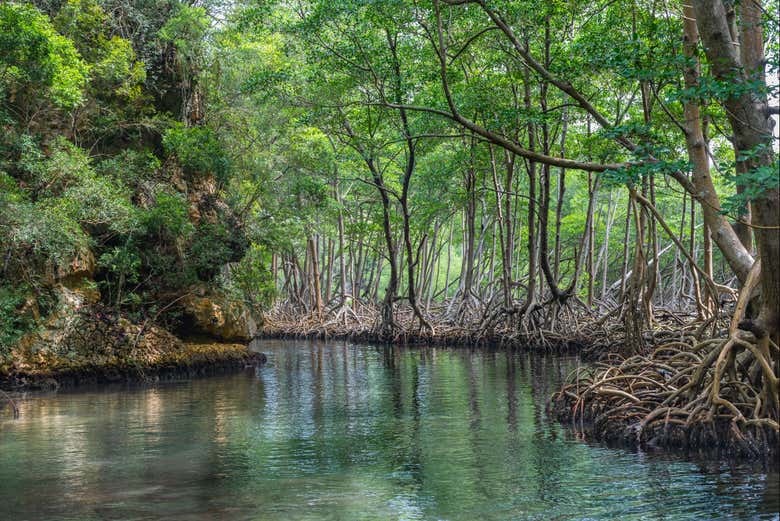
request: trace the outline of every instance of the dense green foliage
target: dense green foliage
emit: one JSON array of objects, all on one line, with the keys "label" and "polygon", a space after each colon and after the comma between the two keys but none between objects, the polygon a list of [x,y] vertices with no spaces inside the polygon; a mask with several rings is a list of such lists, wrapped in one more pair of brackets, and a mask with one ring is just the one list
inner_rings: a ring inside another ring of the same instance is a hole
[{"label": "dense green foliage", "polygon": [[[731,221],[741,220],[747,206],[777,188],[776,163],[750,166],[761,148],[733,151],[725,102],[744,93],[776,100],[778,84],[761,80],[725,81],[712,72],[699,48],[703,71],[696,85],[686,84],[685,73],[696,61],[684,50],[682,7],[651,1],[388,2],[332,1],[277,2],[263,0],[182,2],[175,0],[124,3],[111,0],[37,0],[0,4],[0,243],[4,314],[22,309],[30,294],[43,304],[75,257],[93,255],[102,303],[137,319],[174,320],[157,314],[185,292],[208,283],[257,307],[279,297],[308,311],[321,306],[380,302],[387,286],[390,301],[460,302],[454,321],[503,298],[505,307],[582,298],[590,309],[606,310],[624,299],[631,272],[642,268],[646,305],[703,306],[701,271],[718,282],[733,285],[733,265],[710,242],[702,214],[679,179],[691,179],[692,163],[685,139],[686,108],[694,104],[702,110],[714,185],[723,204],[717,209]],[[770,1],[762,18],[767,74],[777,72],[778,30]],[[5,346],[36,320],[5,319]],[[666,221],[663,228],[633,193],[647,200]]]},{"label": "dense green foliage", "polygon": [[[279,282],[313,309],[312,275],[334,284],[322,292],[333,297],[340,276],[348,278],[351,298],[375,302],[390,277],[389,257],[398,257],[399,296],[408,298],[409,276],[402,266],[411,262],[423,297],[492,301],[504,263],[511,263],[506,278],[514,300],[543,301],[572,284],[573,294],[604,310],[623,298],[620,279],[637,270],[636,259],[645,264],[648,303],[682,309],[700,300],[696,270],[674,243],[675,239],[716,282],[731,283],[734,271],[710,240],[702,213],[678,178],[692,179],[693,166],[685,143],[685,103],[700,105],[712,164],[712,180],[722,202],[719,209],[732,223],[741,219],[746,205],[778,189],[777,162],[740,172],[740,157],[760,150],[734,151],[723,102],[745,92],[777,100],[777,82],[718,80],[705,65],[697,85],[686,85],[683,74],[693,61],[684,54],[682,6],[653,2],[402,2],[308,1],[299,3],[251,2],[238,12],[235,31],[262,50],[240,91],[258,102],[255,117],[271,136],[277,194],[268,201],[284,201],[274,217],[284,217],[288,242],[279,243],[281,262],[301,267],[302,287],[294,287],[289,268]],[[770,1],[762,18],[767,75],[778,72],[778,29]],[[398,245],[390,252],[383,236],[380,180],[387,192],[390,230],[395,241],[403,241],[404,213],[409,215],[411,255]],[[626,188],[636,189],[666,220],[671,237]],[[309,238],[315,239],[323,273],[311,275]],[[341,251],[337,215],[345,219],[345,251]],[[549,162],[570,157],[577,166],[561,169]],[[348,273],[338,274],[337,257],[346,256]],[[536,297],[528,291],[529,278],[539,278]],[[525,245],[528,233],[537,244],[533,250]],[[532,162],[523,150],[543,157]],[[510,243],[508,254],[501,251],[503,241]],[[542,265],[549,258],[549,277]]]},{"label": "dense green foliage", "polygon": [[[87,270],[87,283],[99,289],[103,306],[137,320],[175,321],[176,311],[171,302],[193,288],[208,286],[256,303],[269,296],[259,276],[259,284],[236,283],[220,273],[223,266],[241,261],[248,246],[242,218],[236,211],[239,199],[231,194],[231,184],[247,172],[224,143],[227,134],[209,121],[193,121],[191,111],[204,109],[200,91],[189,90],[201,79],[200,69],[206,62],[205,35],[212,30],[204,12],[170,0],[122,5],[94,0],[68,0],[64,2],[12,2],[0,4],[0,125],[0,249],[3,261],[0,276],[0,351],[6,350],[26,332],[45,322],[58,288],[72,273]],[[256,271],[262,255],[255,254],[241,273]]]}]

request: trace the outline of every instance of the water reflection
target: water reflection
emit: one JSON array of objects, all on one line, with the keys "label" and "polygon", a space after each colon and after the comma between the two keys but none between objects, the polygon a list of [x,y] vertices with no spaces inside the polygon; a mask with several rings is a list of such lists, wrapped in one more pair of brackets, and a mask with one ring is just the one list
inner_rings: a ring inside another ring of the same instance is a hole
[{"label": "water reflection", "polygon": [[578,442],[546,415],[546,400],[576,361],[496,352],[436,349],[414,350],[320,343],[265,342],[255,347],[269,355],[269,364],[252,372],[143,388],[64,393],[22,400],[20,420],[0,420],[0,519],[441,519],[627,519],[778,518],[778,474],[722,463],[696,463],[626,452]]}]

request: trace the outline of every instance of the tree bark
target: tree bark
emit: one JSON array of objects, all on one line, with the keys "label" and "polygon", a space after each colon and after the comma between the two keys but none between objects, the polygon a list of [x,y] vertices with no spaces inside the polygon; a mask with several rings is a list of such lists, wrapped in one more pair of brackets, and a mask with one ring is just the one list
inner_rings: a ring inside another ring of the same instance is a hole
[{"label": "tree bark", "polygon": [[[780,219],[780,191],[775,187],[767,189],[752,201],[752,218],[757,252],[762,261],[761,278],[761,305],[756,324],[774,340],[780,339]],[[739,89],[735,94],[723,101],[733,133],[736,153],[750,152],[750,156],[744,160],[746,170],[771,169],[777,174],[774,152],[772,146],[772,133],[765,90]],[[750,80],[746,75],[739,52],[731,39],[725,7],[721,0],[693,0],[693,9],[698,27],[713,76],[720,81],[744,83]],[[760,24],[742,27],[742,44],[751,48],[742,53],[757,56],[763,55],[763,39],[760,32]],[[760,0],[747,0],[756,6],[760,9]],[[719,230],[711,227],[714,239]],[[747,256],[749,256],[740,240],[739,244]]]},{"label": "tree bark", "polygon": [[[721,211],[720,201],[715,189],[710,172],[709,161],[702,126],[700,109],[696,101],[689,101],[684,104],[684,113],[686,133],[686,143],[689,159],[692,165],[692,181],[697,193],[697,197],[701,203],[703,217],[711,232],[711,236],[722,252],[732,270],[741,282],[745,281],[753,263],[753,259]],[[687,4],[683,6],[684,29],[684,39],[683,48],[689,64],[684,70],[684,79],[686,88],[697,88],[699,84],[700,68],[697,57],[698,36],[697,25],[692,8]]]}]

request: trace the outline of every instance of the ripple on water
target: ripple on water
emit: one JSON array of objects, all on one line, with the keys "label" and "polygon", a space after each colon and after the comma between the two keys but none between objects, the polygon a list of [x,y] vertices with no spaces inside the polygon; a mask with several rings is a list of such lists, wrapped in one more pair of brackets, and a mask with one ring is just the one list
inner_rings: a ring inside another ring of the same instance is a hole
[{"label": "ripple on water", "polygon": [[448,520],[570,519],[778,519],[778,472],[717,461],[693,461],[608,448],[576,441],[563,427],[546,419],[545,400],[576,360],[467,350],[382,348],[339,343],[266,341],[254,346],[269,355],[269,364],[251,372],[166,385],[30,396],[21,401],[22,416],[18,421],[0,420],[0,519],[26,520],[153,519],[359,519]]}]

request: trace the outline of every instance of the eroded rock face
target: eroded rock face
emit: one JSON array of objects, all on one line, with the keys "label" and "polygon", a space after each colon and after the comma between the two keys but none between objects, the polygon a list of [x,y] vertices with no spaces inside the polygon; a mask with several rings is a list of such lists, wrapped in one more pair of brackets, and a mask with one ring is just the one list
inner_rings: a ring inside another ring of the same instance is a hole
[{"label": "eroded rock face", "polygon": [[89,301],[89,294],[62,287],[58,291],[58,305],[39,329],[23,337],[13,349],[12,358],[14,372],[33,372],[42,369],[54,372],[85,365],[120,366],[131,364],[152,364],[160,359],[184,348],[183,342],[168,332],[155,326],[141,326],[111,312],[99,304]]},{"label": "eroded rock face", "polygon": [[[0,361],[0,373],[10,368],[16,371],[31,371],[38,367],[55,371],[73,365],[153,364],[160,360],[176,359],[182,352],[184,344],[179,338],[159,327],[130,321],[116,309],[112,309],[101,302],[101,293],[95,278],[98,271],[96,255],[86,246],[58,266],[48,267],[45,274],[48,299],[46,309],[40,309],[38,300],[32,294],[18,311],[38,326],[11,346],[11,356]],[[206,342],[231,342],[247,344],[259,330],[256,320],[242,303],[232,301],[216,294],[212,288],[212,275],[199,275],[203,283],[180,302],[187,324],[180,332],[185,337],[205,337]],[[198,227],[225,223],[225,229],[234,229],[231,210],[219,197],[218,183],[213,175],[185,176],[180,167],[171,165],[172,184],[187,197],[191,223]],[[134,196],[134,203],[144,209],[155,204],[156,187],[146,186]],[[188,289],[178,288],[163,296],[170,301],[176,300]],[[175,323],[176,317],[156,317],[163,323]],[[244,252],[236,247],[236,258]],[[230,239],[215,233],[221,241]]]},{"label": "eroded rock face", "polygon": [[69,286],[79,283],[86,279],[93,279],[96,267],[96,260],[94,255],[91,250],[85,249],[77,254],[67,263],[57,268],[56,277],[57,282]]},{"label": "eroded rock face", "polygon": [[251,341],[257,332],[258,328],[257,322],[243,303],[231,301],[215,295],[207,295],[201,296],[191,295],[183,299],[183,308],[185,316],[189,318],[195,334],[205,335],[225,341],[244,342]]},{"label": "eroded rock face", "polygon": [[60,309],[67,308],[78,309],[82,307],[95,304],[100,300],[101,294],[94,280],[96,265],[96,259],[91,250],[87,249],[78,252],[70,261],[56,268],[55,278],[50,281]]},{"label": "eroded rock face", "polygon": [[190,180],[187,184],[186,194],[189,205],[188,211],[190,220],[193,224],[197,225],[202,222],[215,224],[219,218],[217,211],[218,207],[225,207],[224,202],[219,199],[218,194],[218,188],[216,178],[210,174],[204,174]]},{"label": "eroded rock face", "polygon": [[[43,368],[54,371],[85,364],[125,364],[131,362],[152,362],[164,352],[182,348],[183,343],[171,334],[159,328],[134,324],[100,304],[101,294],[94,280],[96,265],[95,255],[86,248],[53,272],[51,293],[57,303],[36,330],[22,337],[12,350],[13,369],[18,372],[33,371]],[[41,319],[35,300],[31,298],[31,303],[24,306],[37,320]]]}]

